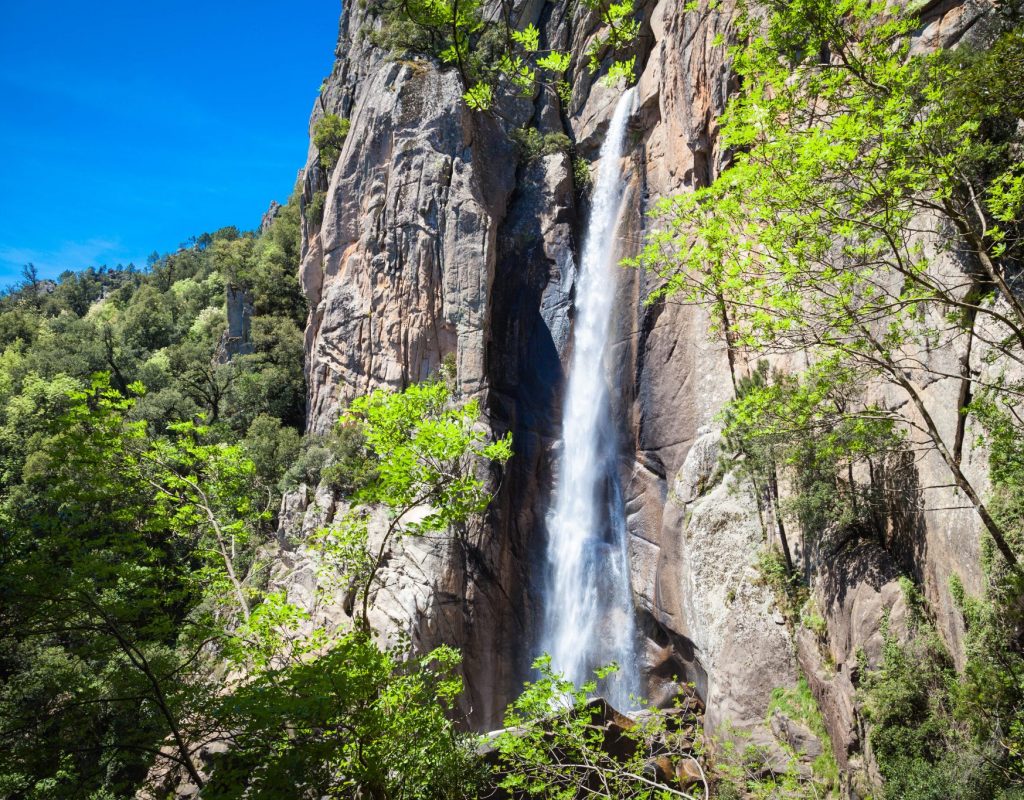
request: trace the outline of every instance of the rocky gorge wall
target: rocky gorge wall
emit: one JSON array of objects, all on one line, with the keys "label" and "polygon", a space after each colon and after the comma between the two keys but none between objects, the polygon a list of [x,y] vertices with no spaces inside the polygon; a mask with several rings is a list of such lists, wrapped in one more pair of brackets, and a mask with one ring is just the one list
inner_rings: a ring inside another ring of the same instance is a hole
[{"label": "rocky gorge wall", "polygon": [[[378,629],[408,633],[419,647],[450,643],[464,651],[470,724],[497,728],[502,710],[529,673],[540,614],[544,516],[551,493],[576,267],[587,203],[574,187],[572,159],[564,152],[524,161],[506,132],[511,124],[568,134],[579,157],[594,159],[620,90],[606,87],[586,70],[584,53],[600,27],[597,17],[574,11],[571,0],[519,0],[515,6],[520,24],[536,23],[547,46],[571,50],[573,101],[564,108],[547,96],[509,102],[503,120],[466,109],[456,74],[423,60],[397,60],[371,45],[363,31],[375,22],[365,3],[344,4],[334,66],[313,109],[310,130],[325,113],[349,118],[352,125],[335,167],[325,173],[311,145],[305,170],[301,281],[311,308],[306,335],[309,432],[326,433],[351,399],[379,386],[400,388],[436,374],[446,359],[454,359],[459,393],[481,397],[494,433],[513,432],[515,457],[495,480],[498,492],[492,513],[466,546],[408,540],[391,554],[373,611]],[[807,672],[843,766],[862,750],[851,675],[859,649],[877,664],[883,615],[898,621],[905,603],[896,578],[909,571],[921,582],[952,652],[959,652],[963,626],[949,596],[948,577],[956,573],[969,591],[981,590],[978,525],[969,511],[938,511],[957,504],[949,489],[922,493],[903,530],[882,532],[907,546],[860,545],[833,553],[805,553],[822,565],[812,591],[827,623],[822,637],[787,625],[754,567],[766,538],[753,496],[731,478],[712,484],[718,461],[717,412],[734,391],[724,346],[710,336],[704,310],[679,304],[643,302],[653,289],[649,275],[623,270],[618,279],[612,356],[627,508],[633,590],[645,642],[644,670],[652,700],[667,698],[676,678],[694,681],[707,701],[708,727],[737,726],[770,737],[763,723],[770,692]],[[730,37],[733,7],[727,2],[685,13],[677,0],[647,0],[637,49],[638,107],[631,120],[625,212],[620,224],[621,256],[631,255],[643,240],[649,207],[659,199],[709,183],[727,164],[714,124],[736,84],[717,36]],[[302,537],[337,514],[336,498],[310,486],[285,498],[279,582],[311,596],[316,574]],[[989,3],[947,0],[924,7],[918,47],[950,46],[985,18]],[[913,476],[921,486],[944,483],[941,465],[926,458]],[[968,449],[967,461],[980,476],[983,454]],[[322,224],[307,212],[322,192]],[[928,390],[938,399],[956,387],[940,382]]]}]

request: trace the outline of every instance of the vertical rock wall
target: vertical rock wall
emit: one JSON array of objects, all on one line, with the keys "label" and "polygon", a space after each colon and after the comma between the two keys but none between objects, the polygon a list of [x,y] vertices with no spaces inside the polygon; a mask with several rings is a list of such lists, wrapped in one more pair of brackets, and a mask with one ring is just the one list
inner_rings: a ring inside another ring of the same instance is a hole
[{"label": "vertical rock wall", "polygon": [[[567,109],[546,97],[508,103],[503,119],[466,110],[456,75],[428,62],[395,60],[370,45],[363,31],[375,23],[363,3],[344,4],[335,67],[315,105],[310,127],[329,112],[352,120],[338,164],[327,174],[311,147],[303,181],[306,209],[323,192],[323,223],[304,215],[301,279],[311,310],[306,334],[310,432],[326,432],[352,398],[378,386],[402,387],[430,376],[448,356],[454,356],[460,393],[482,396],[494,432],[513,431],[516,456],[496,481],[499,495],[488,521],[466,547],[446,546],[426,554],[413,546],[393,555],[376,601],[380,622],[391,631],[405,629],[423,648],[444,641],[464,649],[471,723],[495,727],[534,655],[543,531],[571,323],[576,254],[587,207],[574,190],[572,162],[566,153],[523,162],[506,133],[509,125],[533,124],[543,132],[565,132],[581,157],[594,158],[618,94],[586,71],[584,53],[599,23],[566,0],[521,0],[516,7],[522,23],[537,23],[548,46],[572,49],[574,97]],[[762,722],[770,690],[796,680],[795,646],[752,567],[764,538],[754,499],[741,486],[708,486],[716,464],[715,414],[733,391],[725,349],[710,337],[703,310],[676,304],[647,305],[649,277],[625,270],[619,277],[612,366],[621,390],[618,400],[635,595],[647,644],[647,668],[654,697],[677,677],[696,681],[709,702],[709,724]],[[726,164],[714,124],[735,84],[717,36],[730,37],[731,2],[684,13],[676,0],[647,1],[638,49],[639,105],[631,125],[626,215],[621,224],[621,256],[634,253],[646,230],[646,211],[656,199],[709,183]],[[978,586],[976,522],[969,516],[927,511],[949,499],[925,493],[922,513],[914,515],[918,545],[906,555],[942,614],[942,631],[956,650],[961,632],[945,588],[949,574],[960,573],[969,589]],[[853,568],[817,591],[825,608],[834,663],[844,665],[862,642],[876,639],[882,612],[899,600],[887,586],[897,571],[887,552],[855,557],[886,562],[872,570]],[[973,0],[930,4],[919,46],[945,45],[960,38],[988,5]],[[842,675],[813,680],[840,748],[853,753],[852,683]],[[335,501],[321,495],[287,498],[290,539],[300,543],[302,528],[331,521]],[[822,650],[800,642],[803,667],[816,676]]]}]

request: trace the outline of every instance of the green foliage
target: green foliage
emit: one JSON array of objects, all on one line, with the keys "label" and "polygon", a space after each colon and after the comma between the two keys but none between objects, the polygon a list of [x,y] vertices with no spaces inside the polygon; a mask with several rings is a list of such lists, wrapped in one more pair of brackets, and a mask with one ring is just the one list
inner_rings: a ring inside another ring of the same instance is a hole
[{"label": "green foliage", "polygon": [[295,429],[283,424],[279,418],[264,414],[259,414],[253,419],[241,444],[246,456],[253,464],[255,475],[263,486],[274,486],[299,458],[302,451],[303,438]]},{"label": "green foliage", "polygon": [[[742,87],[720,121],[723,144],[736,154],[731,165],[711,185],[660,203],[661,227],[636,263],[654,270],[666,280],[652,299],[674,295],[707,305],[733,356],[744,349],[757,354],[803,351],[822,376],[837,374],[850,386],[881,380],[892,384],[908,402],[885,412],[902,424],[919,425],[948,467],[955,482],[974,506],[1007,563],[1016,563],[1014,550],[959,463],[963,430],[951,444],[942,439],[922,391],[935,374],[915,356],[923,348],[961,348],[976,336],[976,321],[983,320],[999,332],[989,339],[995,351],[1017,359],[1024,346],[1024,305],[1009,287],[1007,276],[1021,254],[1019,221],[1006,223],[991,210],[1013,208],[1019,130],[1006,121],[1021,118],[1020,84],[1020,61],[996,79],[1004,64],[996,55],[1018,52],[1020,32],[1006,33],[984,51],[911,56],[909,39],[917,20],[872,0],[832,3],[822,0],[767,3],[767,17],[752,13],[740,23],[742,44],[730,50]],[[933,270],[920,233],[922,216],[938,214],[956,246],[975,257],[958,276]],[[879,412],[861,404],[837,405],[829,394],[803,393],[807,401],[824,403],[824,415],[860,418]],[[1002,94],[981,89],[990,78],[1006,89]]]},{"label": "green foliage", "polygon": [[[526,684],[521,695],[509,706],[504,719],[505,728],[489,742],[499,753],[500,787],[513,796],[569,800],[585,789],[587,796],[620,800],[632,798],[707,798],[704,788],[698,786],[690,794],[652,780],[649,764],[655,756],[672,763],[686,760],[700,768],[694,749],[693,716],[685,698],[680,697],[676,715],[649,708],[632,726],[610,735],[601,724],[602,707],[587,700],[596,690],[596,680],[578,688],[551,669],[549,657],[543,656],[534,663],[541,677]],[[596,671],[597,680],[606,677],[615,667]]]},{"label": "green foliage", "polygon": [[[329,546],[338,545],[347,554],[343,560],[350,566],[358,563],[360,570],[343,569],[356,586],[361,605],[360,623],[368,628],[369,597],[380,566],[395,537],[444,533],[462,538],[469,524],[478,519],[492,499],[483,470],[487,464],[504,464],[512,454],[510,434],[491,443],[479,423],[480,409],[476,398],[458,406],[450,403],[450,390],[444,381],[413,384],[403,392],[380,390],[356,399],[342,417],[336,439],[339,445],[327,474],[332,480],[347,483],[356,509],[335,531],[325,532],[322,541]],[[375,554],[367,551],[365,516],[372,507],[383,507],[389,515],[388,527]],[[366,551],[353,558],[352,549]],[[413,519],[411,512],[418,509],[422,512]]]},{"label": "green foliage", "polygon": [[[635,16],[637,10],[635,0],[581,0],[581,7],[591,12],[597,12],[604,27],[602,33],[595,37],[586,53],[589,71],[593,74],[601,69],[603,56],[608,52],[617,53],[632,46],[640,33],[640,22]],[[612,60],[603,81],[608,85],[613,85],[622,79],[628,86],[636,80],[635,67],[635,55],[627,59]]]},{"label": "green foliage", "polygon": [[[504,462],[511,454],[508,438],[491,443],[477,426],[480,411],[475,401],[454,406],[444,383],[426,383],[398,392],[379,391],[355,400],[328,441],[321,474],[335,489],[349,493],[354,505],[335,525],[314,537],[322,565],[321,592],[357,586],[363,600],[358,630],[339,636],[321,628],[299,633],[309,620],[282,596],[266,597],[240,630],[231,653],[235,662],[247,665],[251,675],[220,704],[217,717],[222,728],[232,731],[229,751],[219,758],[204,796],[216,798],[276,797],[299,786],[318,796],[361,796],[407,798],[472,798],[483,776],[468,738],[458,733],[451,717],[462,689],[456,652],[444,647],[417,658],[405,647],[381,650],[371,637],[367,606],[370,591],[393,536],[443,532],[463,524],[484,510],[491,497],[476,470],[488,461]],[[382,506],[391,513],[391,523],[379,550],[368,550],[368,527],[372,510]],[[416,522],[403,519],[415,507],[429,509]]]},{"label": "green foliage", "polygon": [[367,488],[376,478],[373,459],[367,450],[365,433],[362,426],[344,423],[339,423],[335,428],[329,442],[330,460],[322,470],[322,479],[335,491],[347,496],[355,495]]},{"label": "green foliage", "polygon": [[320,163],[329,172],[337,162],[342,148],[350,130],[350,120],[341,118],[333,114],[329,114],[322,117],[315,125],[312,139],[319,153]]},{"label": "green foliage", "polygon": [[489,84],[483,81],[479,81],[469,87],[464,94],[463,98],[470,109],[476,111],[486,111],[490,109],[494,102],[494,88]]},{"label": "green foliage", "polygon": [[[960,580],[951,580],[951,594],[963,613],[966,630],[965,645],[967,663],[956,685],[957,717],[965,721],[975,742],[984,743],[995,754],[991,757],[1012,780],[1006,781],[1024,793],[1024,661],[1019,638],[1024,620],[1024,585],[1019,575],[994,556],[992,542],[987,542],[982,555],[988,585],[983,598],[968,597]],[[1024,544],[1024,457],[1021,446],[1021,423],[1016,403],[989,393],[976,398],[972,408],[982,426],[989,456],[990,508],[1016,548]]]},{"label": "green foliage", "polygon": [[269,519],[269,513],[258,509],[258,496],[254,496],[256,470],[241,446],[209,441],[209,428],[190,421],[169,424],[167,436],[152,441],[142,457],[151,474],[148,480],[155,490],[154,503],[156,511],[166,517],[174,534],[187,540],[197,565],[193,575],[202,584],[207,599],[241,614],[247,620],[250,614],[251,598],[243,582],[245,573],[241,566],[252,545],[250,535],[257,532],[260,522]]},{"label": "green foliage", "polygon": [[451,800],[474,797],[481,777],[468,738],[458,733],[450,715],[463,686],[457,674],[459,656],[448,647],[414,658],[403,648],[382,650],[364,633],[350,633],[335,640],[325,654],[291,661],[283,666],[269,666],[222,701],[218,718],[232,732],[229,751],[217,758],[204,797],[220,800],[292,796],[298,789],[315,797],[386,797],[398,800]]},{"label": "green foliage", "polygon": [[1021,685],[1019,679],[1020,654],[1009,639],[993,606],[964,597],[962,585],[952,593],[961,599],[968,628],[967,667],[958,675],[935,628],[924,615],[923,601],[912,585],[909,591],[909,631],[899,639],[886,622],[883,626],[883,655],[877,670],[865,669],[858,693],[869,727],[870,744],[885,782],[884,795],[889,800],[957,797],[972,800],[986,798],[1017,798],[1024,789],[1024,774],[1020,758]]},{"label": "green foliage", "polygon": [[715,796],[719,800],[815,800],[838,797],[833,790],[834,786],[829,775],[816,772],[809,778],[803,774],[798,754],[790,752],[782,765],[766,747],[751,743],[751,733],[726,726],[721,741],[716,742],[713,772],[715,779]]},{"label": "green foliage", "polygon": [[374,479],[356,493],[356,499],[364,505],[382,505],[399,514],[417,506],[431,508],[426,516],[404,526],[406,530],[422,533],[442,530],[462,523],[485,509],[491,498],[485,481],[477,472],[478,461],[504,463],[511,455],[511,436],[489,443],[486,432],[477,425],[481,412],[476,398],[458,406],[449,405],[449,389],[444,382],[414,384],[401,393],[379,390],[355,400],[342,419],[342,424],[353,425],[360,429],[366,448],[376,465]]},{"label": "green foliage", "polygon": [[[307,309],[298,284],[299,214],[297,193],[260,238],[229,228],[199,237],[165,257],[153,256],[147,270],[102,268],[63,274],[51,291],[32,278],[0,298],[0,513],[4,530],[0,579],[0,795],[33,798],[133,796],[162,747],[168,760],[186,771],[194,766],[189,746],[207,735],[215,686],[209,661],[227,644],[228,627],[261,607],[249,574],[271,529],[268,509],[278,507],[276,485],[295,452],[304,416],[301,331]],[[252,307],[252,353],[225,361],[213,358],[227,322],[223,306],[228,281],[246,292]]]},{"label": "green foliage", "polygon": [[[735,364],[741,355],[803,354],[810,366],[801,376],[761,373],[741,382],[724,418],[728,443],[755,484],[768,485],[778,469],[794,499],[780,507],[808,535],[836,529],[880,528],[881,500],[854,482],[901,447],[899,430],[916,429],[946,462],[955,483],[977,510],[989,534],[987,597],[978,601],[958,590],[967,629],[968,664],[958,677],[932,628],[919,616],[903,645],[887,630],[881,667],[863,677],[864,708],[871,725],[871,743],[891,798],[1008,796],[1020,790],[1020,582],[1014,566],[1022,542],[1020,386],[1009,380],[960,375],[962,396],[976,398],[951,440],[940,436],[921,390],[940,377],[916,357],[924,348],[962,351],[983,335],[992,359],[1019,359],[1024,345],[1024,306],[1008,281],[1022,259],[1020,178],[1022,38],[1019,28],[1003,32],[979,48],[927,55],[911,54],[910,39],[918,21],[900,10],[866,0],[769,2],[740,21],[739,45],[730,52],[742,86],[720,121],[724,147],[733,148],[733,162],[711,185],[661,203],[660,226],[638,264],[658,272],[666,282],[653,299],[675,295],[707,306]],[[976,416],[991,451],[992,495],[984,500],[960,467],[968,412]],[[962,274],[934,269],[926,242],[941,235],[966,258]],[[859,388],[872,382],[892,384],[907,403],[878,408],[865,401]],[[786,575],[777,556],[764,571],[785,597]]]},{"label": "green foliage", "polygon": [[314,227],[318,227],[322,224],[326,199],[326,193],[322,191],[316,191],[313,195],[307,208],[307,218]]},{"label": "green foliage", "polygon": [[573,174],[574,186],[578,194],[584,194],[590,190],[593,181],[589,162],[580,156],[576,156],[573,160]]},{"label": "green foliage", "polygon": [[[822,753],[814,759],[811,765],[815,779],[824,791],[839,791],[839,775],[830,737],[825,726],[818,703],[811,692],[807,679],[801,676],[796,687],[789,689],[778,687],[773,690],[768,709],[768,719],[777,710],[790,719],[804,724],[817,736],[822,746]],[[790,755],[797,756],[798,752]]]},{"label": "green foliage", "polygon": [[[257,417],[241,445],[216,440],[214,428],[191,421],[167,423],[159,434],[133,414],[135,398],[122,395],[101,375],[86,389],[70,388],[59,420],[39,419],[36,448],[22,460],[23,500],[14,494],[1,505],[7,531],[0,588],[8,602],[0,610],[1,724],[7,746],[0,748],[0,786],[17,797],[62,797],[78,786],[119,796],[132,796],[159,751],[210,797],[278,797],[299,785],[322,796],[473,797],[480,775],[469,739],[455,730],[454,704],[461,692],[457,654],[446,647],[416,658],[404,647],[381,650],[364,630],[341,635],[319,627],[281,592],[255,592],[258,549],[270,539],[259,476],[272,477],[299,445],[276,418]],[[487,442],[479,428],[477,404],[451,405],[443,384],[425,384],[394,395],[382,391],[356,402],[334,449],[335,462],[373,463],[373,471],[345,474],[360,501],[392,508],[398,521],[413,502],[431,509],[416,525],[403,520],[396,533],[420,533],[463,524],[490,500],[476,464],[509,457],[509,441]],[[342,566],[347,578],[371,583],[382,556],[368,557],[366,515],[356,510],[337,530],[323,535],[326,564]],[[196,771],[195,750],[214,741],[227,743],[208,785]],[[217,659],[226,657],[238,677],[228,684],[209,678]],[[56,389],[42,386],[30,396],[44,399]]]},{"label": "green foliage", "polygon": [[[563,77],[571,64],[571,53],[543,46],[541,31],[531,23],[524,28],[515,27],[513,3],[503,0],[497,15],[488,15],[481,0],[384,0],[375,11],[382,24],[369,33],[373,42],[397,55],[427,57],[458,71],[464,91],[463,99],[470,109],[489,112],[505,96],[531,97],[543,89],[567,104],[572,89]],[[617,51],[632,45],[639,32],[632,1],[621,3],[585,0],[597,12],[606,29],[589,55],[592,72],[600,69],[600,55],[609,50]],[[610,82],[622,77],[633,80],[635,59],[612,62],[608,73]]]},{"label": "green foliage", "polygon": [[131,402],[100,377],[88,389],[71,391],[65,414],[50,422],[49,431],[23,469],[25,501],[12,494],[2,505],[6,534],[0,588],[6,600],[0,615],[0,660],[4,665],[4,680],[0,688],[0,721],[7,746],[0,748],[0,781],[39,797],[68,796],[74,786],[127,796],[142,779],[156,750],[168,740],[170,758],[189,763],[184,746],[189,724],[201,725],[208,686],[189,668],[196,643],[205,640],[202,617],[188,618],[205,589],[193,570],[207,536],[205,523],[156,499],[176,489],[178,478],[163,486],[167,473],[153,458],[166,452],[162,445],[154,451],[144,423],[130,420]]},{"label": "green foliage", "polygon": [[330,449],[317,437],[305,437],[301,444],[300,451],[297,457],[285,472],[281,480],[281,486],[285,489],[293,489],[304,483],[307,487],[314,487],[319,485],[324,467],[331,457]]},{"label": "green foliage", "polygon": [[[793,620],[803,601],[794,570],[786,522],[796,522],[804,548],[827,534],[870,533],[882,530],[885,508],[878,488],[869,480],[855,481],[855,470],[865,467],[868,475],[898,452],[904,441],[893,415],[863,401],[856,373],[839,358],[823,358],[798,376],[769,371],[767,361],[760,361],[757,370],[737,381],[735,399],[726,405],[721,415],[726,447],[736,455],[732,468],[753,486],[765,522],[768,515],[781,545],[780,564],[790,578],[769,581],[786,616]],[[783,498],[778,485],[785,479],[788,492]]]},{"label": "green foliage", "polygon": [[560,132],[552,132],[543,134],[535,128],[525,127],[512,130],[511,137],[518,147],[522,161],[528,163],[544,156],[570,152],[572,143],[568,136]]},{"label": "green foliage", "polygon": [[1024,431],[1024,421],[1020,416],[1018,399],[1011,394],[990,391],[981,393],[970,406],[981,426],[983,443],[988,447],[988,463],[991,488],[991,511],[1000,521],[1010,540],[1015,548],[1024,548],[1024,449],[1021,444]]},{"label": "green foliage", "polygon": [[[64,274],[54,290],[41,298],[28,284],[0,299],[0,334],[8,329],[13,338],[0,340],[0,349],[8,350],[9,368],[2,379],[16,395],[30,374],[47,381],[63,376],[83,386],[97,370],[110,373],[113,386],[124,393],[134,381],[143,381],[148,391],[134,406],[132,414],[161,428],[167,420],[186,419],[202,412],[220,436],[242,436],[259,414],[272,416],[298,431],[304,426],[305,382],[301,364],[306,306],[297,278],[300,233],[299,196],[296,192],[260,238],[231,229],[203,235],[171,255],[155,258],[147,271],[103,269]],[[251,354],[225,359],[216,355],[227,323],[224,306],[228,283],[243,292],[251,310]]]},{"label": "green foliage", "polygon": [[755,567],[759,581],[771,590],[779,610],[787,620],[795,620],[808,597],[807,586],[802,583],[798,574],[794,572],[780,551],[774,548],[766,547],[759,552]]}]

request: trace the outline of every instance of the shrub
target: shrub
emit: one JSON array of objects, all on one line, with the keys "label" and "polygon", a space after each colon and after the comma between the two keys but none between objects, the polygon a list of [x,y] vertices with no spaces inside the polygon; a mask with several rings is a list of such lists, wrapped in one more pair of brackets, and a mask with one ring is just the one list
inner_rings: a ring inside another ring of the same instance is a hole
[{"label": "shrub", "polygon": [[578,194],[583,194],[590,190],[592,183],[592,179],[589,162],[581,156],[576,156],[573,160],[573,176],[575,188]]},{"label": "shrub", "polygon": [[302,438],[298,431],[293,428],[283,425],[280,419],[261,412],[254,418],[242,443],[246,455],[253,461],[257,475],[266,486],[273,487],[277,485],[287,470],[298,458],[302,449]]},{"label": "shrub", "polygon": [[572,142],[567,135],[561,132],[551,132],[543,134],[534,127],[524,127],[513,130],[510,135],[518,147],[521,160],[526,164],[548,155],[569,152],[572,146]]},{"label": "shrub", "polygon": [[340,423],[335,428],[329,440],[330,461],[322,468],[322,479],[331,489],[344,495],[352,495],[364,487],[374,478],[375,472],[366,445],[365,437],[360,426]]},{"label": "shrub", "polygon": [[790,623],[794,620],[807,599],[808,594],[807,587],[801,583],[798,575],[789,571],[783,553],[772,547],[765,547],[759,554],[755,566],[760,582],[771,590],[781,613]]},{"label": "shrub", "polygon": [[350,121],[331,114],[323,117],[315,125],[313,136],[313,142],[319,152],[320,162],[324,169],[330,171],[336,165],[342,147],[350,129]]},{"label": "shrub", "polygon": [[286,490],[297,487],[301,484],[311,487],[319,485],[323,468],[327,464],[331,454],[328,448],[320,441],[311,437],[304,440],[302,449],[295,461],[286,472],[282,480],[282,488]]},{"label": "shrub", "polygon": [[822,752],[811,764],[814,776],[825,788],[838,788],[838,766],[835,760],[830,737],[827,731],[817,702],[812,693],[805,677],[800,677],[796,687],[790,689],[779,687],[773,690],[768,709],[769,718],[777,709],[789,718],[805,725],[817,736],[822,746]]},{"label": "shrub", "polygon": [[[985,695],[985,689],[1015,683],[1013,665],[1000,664],[998,647],[978,658],[968,642],[968,663],[963,676],[958,674],[934,626],[921,616],[923,607],[917,594],[912,601],[911,638],[902,645],[890,631],[887,622],[883,624],[883,658],[878,670],[866,672],[859,690],[863,713],[871,725],[868,737],[882,777],[887,800],[983,800],[1018,797],[1024,785],[1019,762],[1014,753],[1014,729],[1019,712],[1005,706],[997,695]],[[984,679],[978,684],[975,679],[981,673],[994,682]],[[967,638],[979,635],[976,629]]]},{"label": "shrub", "polygon": [[309,223],[314,227],[318,227],[322,224],[324,212],[326,193],[322,191],[319,191],[314,193],[307,208],[306,216]]}]

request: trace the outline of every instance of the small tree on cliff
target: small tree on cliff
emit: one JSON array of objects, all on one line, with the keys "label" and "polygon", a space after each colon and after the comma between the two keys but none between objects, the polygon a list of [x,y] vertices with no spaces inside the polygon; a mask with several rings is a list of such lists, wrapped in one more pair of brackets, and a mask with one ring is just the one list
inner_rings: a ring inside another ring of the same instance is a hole
[{"label": "small tree on cliff", "polygon": [[[352,498],[353,507],[337,528],[323,532],[321,540],[337,567],[352,580],[362,628],[369,630],[369,599],[387,553],[400,536],[452,535],[462,538],[469,524],[489,506],[492,496],[482,469],[487,464],[504,464],[511,455],[511,435],[491,442],[480,424],[480,409],[477,399],[453,406],[446,383],[439,381],[413,385],[401,393],[379,390],[354,401],[338,424],[362,444],[361,481]],[[384,508],[390,518],[379,543],[370,552],[367,533],[370,512],[375,508]],[[412,520],[412,511],[422,511]]]},{"label": "small tree on cliff", "polygon": [[313,142],[319,152],[320,161],[325,170],[330,171],[337,162],[342,148],[350,130],[350,121],[331,114],[325,116],[318,121],[314,129]]},{"label": "small tree on cliff", "polygon": [[[736,152],[732,165],[710,186],[660,203],[657,212],[662,224],[638,262],[666,279],[652,300],[673,296],[708,305],[730,347],[760,354],[802,353],[837,376],[852,376],[861,386],[876,378],[891,384],[905,396],[908,405],[882,409],[856,405],[843,409],[843,415],[886,416],[917,433],[944,461],[955,483],[975,509],[1006,562],[1015,566],[1018,556],[961,464],[968,408],[979,388],[1021,399],[1023,388],[995,378],[984,382],[971,372],[971,354],[979,344],[1014,362],[1024,358],[1024,305],[1010,284],[1023,253],[1021,220],[1024,181],[1015,148],[1020,137],[1015,121],[1024,114],[1024,41],[1019,32],[1004,33],[986,53],[911,55],[910,35],[919,23],[898,9],[867,0],[768,2],[766,21],[752,14],[740,22],[741,44],[730,51],[743,86],[721,119],[723,142]],[[929,382],[947,378],[959,381],[959,424],[951,440],[943,436],[922,391]],[[962,270],[937,269],[925,249],[946,235],[965,264]],[[926,352],[941,347],[961,352],[960,370],[948,373],[925,360]],[[997,90],[976,91],[982,81],[993,81]]]},{"label": "small tree on cliff", "polygon": [[[504,94],[530,98],[539,90],[551,91],[567,103],[572,88],[563,77],[571,62],[571,53],[554,48],[541,47],[541,32],[533,23],[520,30],[515,23],[515,4],[509,0],[502,0],[499,13],[492,19],[486,12],[485,3],[477,0],[383,0],[377,13],[383,23],[370,34],[374,42],[396,53],[420,55],[436,59],[457,71],[464,89],[464,101],[474,110],[489,111]],[[618,54],[634,43],[640,28],[634,0],[582,0],[580,8],[598,15],[603,28],[586,54],[591,72],[597,72],[606,53]],[[635,57],[613,59],[606,77],[611,83],[623,77],[631,83],[635,78]]]},{"label": "small tree on cliff", "polygon": [[[232,798],[275,798],[299,785],[314,794],[379,798],[455,800],[474,796],[482,771],[472,751],[473,739],[458,732],[452,716],[462,689],[457,652],[445,646],[419,656],[406,644],[381,649],[374,640],[368,616],[371,594],[389,550],[400,536],[462,536],[492,500],[482,469],[511,457],[510,436],[492,442],[481,424],[478,401],[454,404],[444,381],[414,385],[402,392],[379,390],[354,401],[339,424],[346,444],[328,471],[336,484],[349,487],[352,508],[337,525],[316,537],[324,563],[325,591],[334,591],[338,574],[350,584],[357,626],[346,634],[319,628],[309,631],[309,616],[280,594],[266,599],[237,634],[233,655],[250,676],[218,705],[217,719],[230,747],[218,760],[204,795],[217,800]],[[371,547],[368,533],[373,510],[384,510],[389,517],[380,540]]]}]

